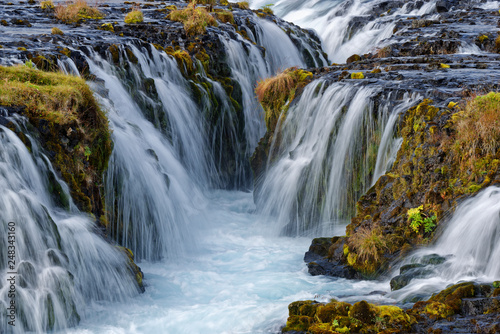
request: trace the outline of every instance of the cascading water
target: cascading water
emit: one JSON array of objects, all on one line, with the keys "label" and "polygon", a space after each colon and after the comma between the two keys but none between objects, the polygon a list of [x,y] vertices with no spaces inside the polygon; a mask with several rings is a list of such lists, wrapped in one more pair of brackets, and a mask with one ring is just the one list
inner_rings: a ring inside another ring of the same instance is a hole
[{"label": "cascading water", "polygon": [[[56,178],[48,160],[40,151],[35,140],[31,140],[31,154],[15,133],[3,126],[0,126],[0,215],[2,222],[0,247],[5,250],[9,244],[15,255],[10,259],[6,255],[0,258],[0,271],[2,278],[0,285],[0,332],[8,332],[23,333],[28,331],[43,332],[54,329],[63,329],[77,324],[82,316],[88,312],[85,306],[93,302],[108,301],[122,301],[140,292],[129,271],[126,255],[94,233],[92,220],[87,216],[78,212],[72,203],[67,186]],[[8,309],[11,305],[11,282],[6,279],[15,276],[15,306],[17,310],[13,327],[9,325]],[[56,188],[70,209],[66,209],[57,206],[47,189]],[[23,119],[11,120],[22,125]],[[15,239],[6,237],[15,234]]]},{"label": "cascading water", "polygon": [[[176,62],[164,53],[160,53],[152,46],[139,48],[133,45],[128,46],[137,59],[138,66],[129,61],[125,50],[120,50],[120,56],[130,69],[125,76],[122,70],[114,67],[94,52],[90,52],[88,60],[91,72],[104,82],[104,87],[92,84],[109,113],[115,145],[108,169],[106,183],[106,207],[111,217],[112,235],[121,244],[132,249],[139,259],[177,258],[188,248],[192,249],[197,228],[189,224],[189,216],[204,204],[202,190],[213,185],[218,186],[217,175],[221,173],[216,168],[224,162],[217,161],[217,146],[220,150],[228,143],[220,142],[224,136],[232,138],[234,147],[247,146],[234,159],[234,168],[242,182],[236,182],[235,187],[245,185],[244,178],[249,179],[247,161],[263,132],[263,112],[253,96],[254,87],[257,80],[268,76],[280,67],[304,64],[298,52],[287,36],[276,26],[277,30],[261,31],[259,38],[269,41],[273,35],[288,40],[288,45],[294,53],[292,58],[279,59],[276,46],[268,45],[268,54],[275,54],[269,62],[258,48],[238,35],[237,40],[220,37],[226,49],[227,62],[233,79],[241,87],[245,135],[243,139],[238,136],[234,108],[230,100],[219,83],[211,79],[200,69],[198,76],[211,85],[211,92],[218,101],[219,127],[211,139],[206,131],[209,127],[203,116],[202,108],[211,108],[210,99],[205,95],[206,105],[201,107],[194,102],[189,89],[189,82],[183,78]],[[143,81],[151,81],[160,107],[159,112],[155,106],[153,94],[143,87]],[[262,21],[260,24],[267,26],[275,24]],[[122,82],[132,82],[127,89]],[[141,96],[135,99],[131,95]],[[224,154],[218,154],[220,160]],[[135,182],[126,182],[132,178]],[[142,101],[141,106],[136,100]]]},{"label": "cascading water", "polygon": [[[123,245],[133,250],[137,257],[143,259],[174,258],[181,255],[186,245],[194,243],[191,240],[195,227],[189,227],[188,211],[194,208],[192,204],[194,200],[203,205],[203,195],[179,159],[183,149],[171,144],[153,124],[145,119],[140,109],[125,89],[120,80],[112,74],[113,69],[108,62],[93,54],[94,61],[89,59],[90,70],[98,77],[104,81],[104,87],[94,87],[95,91],[102,94],[101,101],[108,113],[113,133],[114,150],[111,156],[106,179],[106,207],[111,217],[112,235]],[[201,161],[205,155],[204,146],[202,141],[188,150],[184,158],[188,161]],[[174,72],[179,69],[163,54],[156,57],[165,57],[160,66],[150,68],[145,60],[140,64],[153,73],[160,70]],[[175,86],[175,75],[172,80],[165,83],[158,77],[157,81],[161,91],[164,85],[168,85],[182,95],[173,97],[177,99],[183,98],[188,102],[186,93]],[[201,141],[206,138],[195,138],[200,133],[192,133],[189,127],[178,127],[178,137],[190,136]],[[173,112],[190,112],[185,110],[172,108]],[[192,122],[192,126],[196,126],[196,118],[184,122]],[[189,115],[178,115],[181,120]],[[166,95],[162,98],[167,99],[171,95]]]},{"label": "cascading water", "polygon": [[[263,116],[264,111],[256,99],[254,92],[256,82],[272,75],[281,70],[291,67],[307,67],[306,55],[313,66],[323,66],[328,63],[322,54],[315,54],[308,40],[303,37],[304,33],[284,22],[280,23],[292,32],[289,37],[284,31],[282,27],[271,21],[258,18],[255,14],[247,17],[252,23],[253,30],[242,19],[240,23],[244,28],[247,34],[254,44],[238,35],[236,40],[227,34],[218,36],[224,46],[228,65],[231,69],[231,78],[240,86],[242,93],[242,106],[245,118],[245,131],[246,147],[243,159],[248,161],[259,141],[265,133],[265,128]],[[301,53],[292,40],[292,36],[296,44],[300,44]],[[264,56],[261,48],[255,45],[263,46],[265,50]],[[282,50],[288,50],[287,54],[283,54]]]},{"label": "cascading water", "polygon": [[[500,194],[500,188],[492,186],[482,191],[476,196],[465,201],[458,206],[455,212],[446,225],[435,245],[418,251],[411,255],[401,265],[414,263],[427,265],[424,274],[415,278],[404,288],[391,293],[390,297],[401,300],[415,296],[429,295],[459,281],[481,281],[490,282],[496,280],[500,277],[500,264],[497,260],[500,256]],[[444,262],[437,265],[428,265],[425,258],[441,256]]]},{"label": "cascading water", "polygon": [[[393,35],[396,21],[402,17],[419,16],[435,12],[435,1],[422,2],[418,3],[412,2],[363,1],[359,0],[345,1],[324,1],[306,2],[297,0],[293,1],[278,1],[274,4],[273,9],[277,15],[288,21],[294,22],[300,26],[316,30],[322,40],[324,49],[328,54],[331,61],[343,63],[350,56],[354,54],[362,54],[366,53],[375,47],[382,47],[381,42]],[[258,8],[268,4],[264,1],[258,0],[251,1],[252,7]],[[396,7],[390,7],[392,3]]]},{"label": "cascading water", "polygon": [[[404,291],[366,296],[371,291],[389,291],[387,282],[350,281],[308,276],[302,259],[311,239],[276,236],[281,232],[318,236],[343,234],[342,225],[334,222],[351,217],[355,200],[391,165],[400,142],[393,131],[400,113],[421,99],[417,96],[373,98],[381,91],[370,77],[369,85],[348,80],[328,85],[322,81],[312,82],[290,109],[274,145],[278,154],[273,156],[257,194],[259,214],[250,193],[216,190],[212,188],[249,189],[252,182],[247,160],[265,130],[260,107],[254,99],[254,82],[289,66],[325,66],[326,60],[292,24],[258,18],[253,12],[234,17],[249,39],[237,35],[233,26],[221,23],[215,39],[211,27],[206,35],[223,47],[220,52],[227,81],[205,72],[200,60],[189,80],[173,57],[141,42],[117,38],[117,53],[102,58],[89,47],[83,46],[94,80],[90,83],[109,117],[113,133],[114,148],[106,178],[106,206],[112,228],[109,233],[116,241],[133,249],[144,271],[147,291],[135,299],[121,299],[138,291],[130,277],[125,256],[91,231],[91,219],[77,212],[68,200],[69,212],[58,207],[47,192],[51,165],[38,151],[35,141],[31,155],[9,129],[2,128],[0,158],[0,182],[8,184],[0,205],[14,207],[16,212],[29,212],[28,216],[1,217],[15,222],[22,237],[18,273],[23,282],[19,289],[21,331],[28,329],[39,332],[76,325],[80,316],[85,315],[79,325],[68,332],[157,333],[278,333],[287,314],[287,304],[298,299],[329,300],[332,296],[346,301],[364,299],[383,301],[404,300]],[[393,33],[396,20],[407,15],[421,15],[434,11],[433,0],[417,8],[412,2],[385,9],[380,1],[315,2],[310,9],[305,2],[279,1],[275,12],[319,30],[334,61],[343,61],[353,53],[363,53]],[[450,273],[442,282],[481,276],[497,277],[499,268],[491,259],[485,264],[464,266],[466,254],[450,248],[458,239],[443,240],[430,252],[455,256],[443,265]],[[498,234],[491,224],[489,232],[477,236],[493,246],[490,254],[484,249],[468,249],[478,257],[494,259],[499,253],[489,234]],[[5,279],[0,284],[1,312],[7,303]],[[77,66],[70,61],[59,61],[70,73],[77,74]],[[91,302],[94,310],[89,316],[82,304]],[[490,197],[481,199],[493,207],[488,198],[498,199],[493,190]],[[66,186],[56,180],[68,199]],[[0,261],[4,269],[5,256]]]},{"label": "cascading water", "polygon": [[[376,173],[380,175],[385,169],[398,148],[394,142],[394,124],[398,113],[414,103],[415,99],[407,96],[396,107],[389,102],[375,110],[372,98],[378,92],[377,88],[369,88],[352,84],[326,84],[321,80],[308,85],[298,101],[287,113],[286,120],[277,128],[279,143],[273,143],[279,152],[277,157],[271,156],[264,178],[257,183],[261,186],[256,190],[257,205],[265,215],[275,216],[277,220],[277,230],[290,234],[303,234],[307,231],[328,235],[334,222],[351,217],[356,200],[372,185]],[[377,149],[383,137],[381,150]]]}]

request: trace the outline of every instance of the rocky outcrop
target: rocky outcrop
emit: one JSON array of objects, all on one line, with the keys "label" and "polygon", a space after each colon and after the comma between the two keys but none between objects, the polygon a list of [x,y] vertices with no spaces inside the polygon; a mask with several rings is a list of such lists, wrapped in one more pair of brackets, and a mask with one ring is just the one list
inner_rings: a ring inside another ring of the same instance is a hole
[{"label": "rocky outcrop", "polygon": [[[26,135],[29,134],[40,142],[59,173],[70,188],[72,197],[79,209],[92,214],[104,224],[105,220],[102,195],[100,190],[102,187],[103,173],[107,166],[112,147],[107,118],[94,98],[91,90],[82,79],[55,73],[45,72],[24,66],[17,67],[0,67],[0,76],[2,80],[2,93],[0,103],[8,114],[17,113],[27,118],[30,125],[7,123],[30,148],[31,144]],[[58,204],[69,209],[69,199],[65,198],[58,183],[52,180],[51,191]]]},{"label": "rocky outcrop", "polygon": [[467,282],[451,286],[432,297],[428,301],[417,302],[412,308],[406,309],[391,305],[377,305],[369,303],[363,300],[353,304],[334,300],[328,303],[321,303],[314,301],[298,301],[289,305],[289,315],[286,326],[281,330],[285,333],[307,333],[318,334],[351,333],[491,333],[500,333],[499,322],[500,318],[498,314],[500,305],[500,299],[496,281],[492,284],[478,284]]}]

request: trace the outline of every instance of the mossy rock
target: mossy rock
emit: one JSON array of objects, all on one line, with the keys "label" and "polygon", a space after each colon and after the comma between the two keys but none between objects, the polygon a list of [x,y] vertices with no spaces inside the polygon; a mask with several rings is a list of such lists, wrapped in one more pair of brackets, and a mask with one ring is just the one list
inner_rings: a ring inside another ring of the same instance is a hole
[{"label": "mossy rock", "polygon": [[58,73],[41,71],[24,66],[4,67],[0,66],[0,105],[13,107],[18,106],[23,106],[23,113],[36,130],[44,149],[48,151],[48,155],[56,170],[70,187],[71,194],[78,207],[83,211],[93,213],[97,218],[103,214],[103,200],[100,193],[102,187],[103,173],[106,169],[112,148],[111,136],[106,115],[95,100],[92,92],[83,79]]},{"label": "mossy rock", "polygon": [[[390,262],[402,257],[414,248],[432,241],[443,216],[455,208],[456,203],[474,194],[492,184],[500,182],[499,166],[500,158],[500,128],[492,125],[500,121],[500,93],[490,93],[483,96],[479,96],[449,108],[439,109],[426,99],[416,106],[409,109],[399,120],[399,131],[403,141],[391,170],[381,177],[357,202],[355,215],[346,229],[349,255],[342,261],[367,277],[377,277]],[[368,232],[377,228],[384,232],[380,242],[364,249],[373,250],[368,255],[363,248],[363,239],[374,239],[374,234]],[[414,225],[410,213],[417,209],[425,224]]]}]

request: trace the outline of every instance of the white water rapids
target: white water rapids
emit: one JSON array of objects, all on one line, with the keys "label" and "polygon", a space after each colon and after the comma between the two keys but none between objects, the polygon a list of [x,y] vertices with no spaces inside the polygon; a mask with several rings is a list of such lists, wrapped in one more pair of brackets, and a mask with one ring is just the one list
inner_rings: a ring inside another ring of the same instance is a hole
[{"label": "white water rapids", "polygon": [[[428,296],[449,284],[464,279],[494,280],[500,277],[499,255],[499,190],[492,187],[461,205],[443,233],[446,237],[433,247],[414,254],[414,258],[436,253],[449,258],[430,278],[415,279],[403,290],[390,292],[389,281],[359,281],[309,276],[303,257],[314,237],[344,235],[345,223],[353,211],[356,198],[365,191],[390,167],[401,141],[394,134],[398,115],[420,100],[420,96],[405,96],[396,101],[390,96],[376,107],[371,98],[380,90],[352,82],[327,84],[322,81],[312,83],[288,112],[277,159],[269,168],[255,206],[252,192],[217,190],[221,183],[214,151],[226,139],[218,134],[209,135],[203,108],[197,105],[174,59],[156,49],[129,45],[138,60],[137,64],[129,64],[133,83],[149,78],[157,94],[160,114],[170,121],[164,129],[148,119],[130,90],[119,69],[95,52],[87,55],[91,73],[98,78],[91,86],[108,114],[113,132],[114,149],[106,176],[106,204],[112,226],[110,234],[114,241],[132,249],[144,274],[145,293],[140,294],[126,272],[126,257],[92,230],[92,220],[69,203],[70,210],[64,210],[47,194],[48,176],[54,174],[47,159],[34,144],[31,154],[11,130],[0,127],[0,207],[2,220],[19,222],[20,241],[19,256],[27,281],[18,289],[26,326],[16,330],[39,332],[54,328],[65,333],[165,333],[169,334],[278,333],[285,322],[290,302],[307,299],[328,301],[332,298],[353,302],[363,299],[383,303],[400,302],[417,294]],[[237,188],[251,178],[245,164],[265,130],[261,109],[254,97],[254,82],[286,67],[305,64],[300,53],[281,28],[271,22],[254,18],[260,23],[253,39],[266,47],[266,54],[246,39],[220,37],[233,80],[241,86],[243,133],[244,138],[234,159],[238,177],[232,186]],[[336,3],[319,0],[307,9],[298,1],[277,1],[276,13],[318,30],[332,60],[344,61],[350,54],[366,52],[392,34],[396,17],[433,13],[435,3],[431,0],[418,9],[406,7],[370,21],[354,30],[350,25],[355,17],[368,15],[373,2],[351,0],[341,9]],[[210,84],[217,99],[222,124],[233,123],[234,107],[221,84],[200,71],[197,75]],[[0,285],[0,311],[6,312],[8,287],[4,279]],[[224,136],[237,139],[239,130],[234,127]],[[77,67],[69,61],[60,65],[73,72]],[[2,278],[8,274],[1,258]],[[66,186],[56,179],[66,195]],[[0,321],[0,331],[8,327]],[[475,51],[463,48],[464,53]]]}]

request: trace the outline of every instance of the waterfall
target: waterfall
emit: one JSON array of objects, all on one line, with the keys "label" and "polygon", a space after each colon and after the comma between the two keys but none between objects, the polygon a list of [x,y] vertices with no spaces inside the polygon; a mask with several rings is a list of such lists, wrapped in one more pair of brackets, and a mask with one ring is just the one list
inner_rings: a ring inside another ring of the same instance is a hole
[{"label": "waterfall", "polygon": [[[401,300],[407,300],[415,296],[426,298],[436,291],[442,290],[450,284],[455,284],[460,281],[481,281],[490,282],[496,280],[500,277],[500,264],[498,260],[500,253],[500,187],[492,186],[483,190],[475,196],[466,200],[459,205],[448,221],[444,222],[445,226],[435,244],[416,251],[405,259],[392,274],[397,275],[400,267],[409,264],[416,265],[419,271],[404,288],[390,293],[389,297]],[[441,260],[429,263],[428,258],[436,258]]]},{"label": "waterfall", "polygon": [[[163,111],[175,113],[168,120],[190,123],[176,129],[177,133],[172,135],[174,139],[170,141],[150,122],[146,120],[140,108],[125,88],[119,78],[113,74],[114,68],[97,54],[93,54],[88,60],[91,72],[103,81],[103,87],[94,82],[90,85],[96,91],[104,108],[108,111],[114,147],[106,175],[106,209],[110,216],[111,234],[121,244],[131,249],[139,259],[175,258],[182,254],[186,246],[192,243],[193,232],[195,228],[189,225],[188,215],[190,210],[194,210],[194,201],[203,206],[203,196],[198,185],[190,176],[188,171],[181,161],[180,155],[188,162],[204,161],[205,149],[203,143],[204,138],[198,137],[199,133],[191,133],[197,124],[197,114],[180,106],[176,108],[174,102],[165,99],[183,99],[187,107],[195,105],[189,102],[189,95],[177,86],[175,80],[181,77],[173,75],[165,80],[158,77],[154,80],[165,103]],[[179,71],[165,53],[154,54],[149,64],[143,58],[139,63],[149,75]],[[189,142],[198,140],[202,142],[189,148],[177,143],[176,137],[190,137]],[[161,94],[165,85],[180,95]],[[194,175],[200,179],[206,175]]]},{"label": "waterfall", "polygon": [[[394,125],[398,113],[408,108],[417,98],[406,95],[401,102],[391,103],[389,98],[381,98],[380,106],[376,109],[372,98],[380,91],[376,88],[353,84],[335,83],[328,86],[322,79],[309,84],[295,105],[288,110],[286,120],[277,130],[280,143],[274,142],[279,152],[277,157],[271,157],[264,178],[258,182],[260,188],[256,190],[257,205],[265,215],[275,216],[277,220],[277,231],[281,230],[288,234],[319,233],[328,234],[337,222],[348,219],[353,215],[356,200],[371,186],[375,177],[382,174],[397,150],[398,141],[394,136]],[[378,149],[382,140],[382,150]]]},{"label": "waterfall", "polygon": [[[360,0],[340,1],[329,1],[321,0],[312,2],[280,0],[272,7],[276,14],[284,19],[295,23],[302,27],[314,29],[322,39],[323,47],[328,54],[331,61],[342,63],[350,56],[354,54],[364,54],[376,47],[382,47],[381,42],[393,35],[396,21],[401,18],[426,15],[435,12],[435,1],[417,3],[409,2],[400,5],[403,7],[391,7],[388,2],[380,1],[364,1]],[[251,2],[253,8],[258,8],[267,4],[262,0],[255,0]],[[394,2],[396,6],[400,3]]]},{"label": "waterfall", "polygon": [[[327,60],[312,47],[311,40],[306,38],[305,33],[285,22],[276,23],[268,20],[259,18],[254,14],[245,17],[253,24],[249,25],[243,19],[238,23],[243,27],[252,43],[238,35],[220,34],[219,38],[224,45],[227,63],[231,70],[231,79],[240,86],[242,93],[242,104],[245,120],[245,132],[246,146],[244,159],[248,161],[259,141],[265,135],[265,128],[263,116],[264,111],[256,99],[254,91],[257,82],[289,67],[304,67],[308,65],[304,55],[299,49],[303,50],[310,61],[309,65],[320,67],[327,64]],[[283,31],[284,27],[291,32],[289,36]],[[288,50],[285,55],[282,50]],[[266,52],[261,51],[263,46]]]},{"label": "waterfall", "polygon": [[489,187],[473,198],[466,201],[459,206],[433,249],[435,253],[454,256],[449,261],[449,266],[443,274],[447,277],[456,281],[462,276],[470,276],[483,277],[494,280],[500,278],[500,264],[498,260],[500,256],[500,187]]},{"label": "waterfall", "polygon": [[[388,171],[396,159],[397,153],[401,145],[403,140],[401,137],[397,137],[395,133],[395,125],[400,115],[407,111],[417,100],[421,100],[423,98],[417,94],[410,94],[406,93],[403,97],[402,102],[398,103],[392,108],[392,112],[389,111],[390,103],[383,106],[384,109],[383,114],[390,114],[390,115],[385,126],[379,146],[371,185],[375,184],[378,179]],[[389,94],[388,101],[392,100],[391,94]]]},{"label": "waterfall", "polygon": [[[122,301],[139,292],[129,270],[125,254],[104,240],[94,232],[93,222],[88,216],[78,212],[71,200],[67,186],[56,177],[47,158],[40,150],[36,141],[25,132],[31,143],[31,153],[14,133],[4,126],[0,126],[0,214],[2,222],[0,247],[4,250],[10,245],[14,252],[13,258],[7,257],[7,251],[3,252],[0,261],[0,271],[2,279],[0,283],[0,332],[13,331],[20,334],[28,331],[41,332],[60,329],[76,325],[87,311],[84,306],[97,301]],[[17,310],[15,327],[8,325],[7,309],[10,305],[10,285],[6,279],[12,277],[11,272],[17,272],[15,285],[16,289],[14,300]],[[56,189],[69,209],[64,209],[56,204],[48,189]],[[18,118],[11,120],[20,126],[25,120]],[[8,238],[9,232],[14,232],[15,238]]]}]

